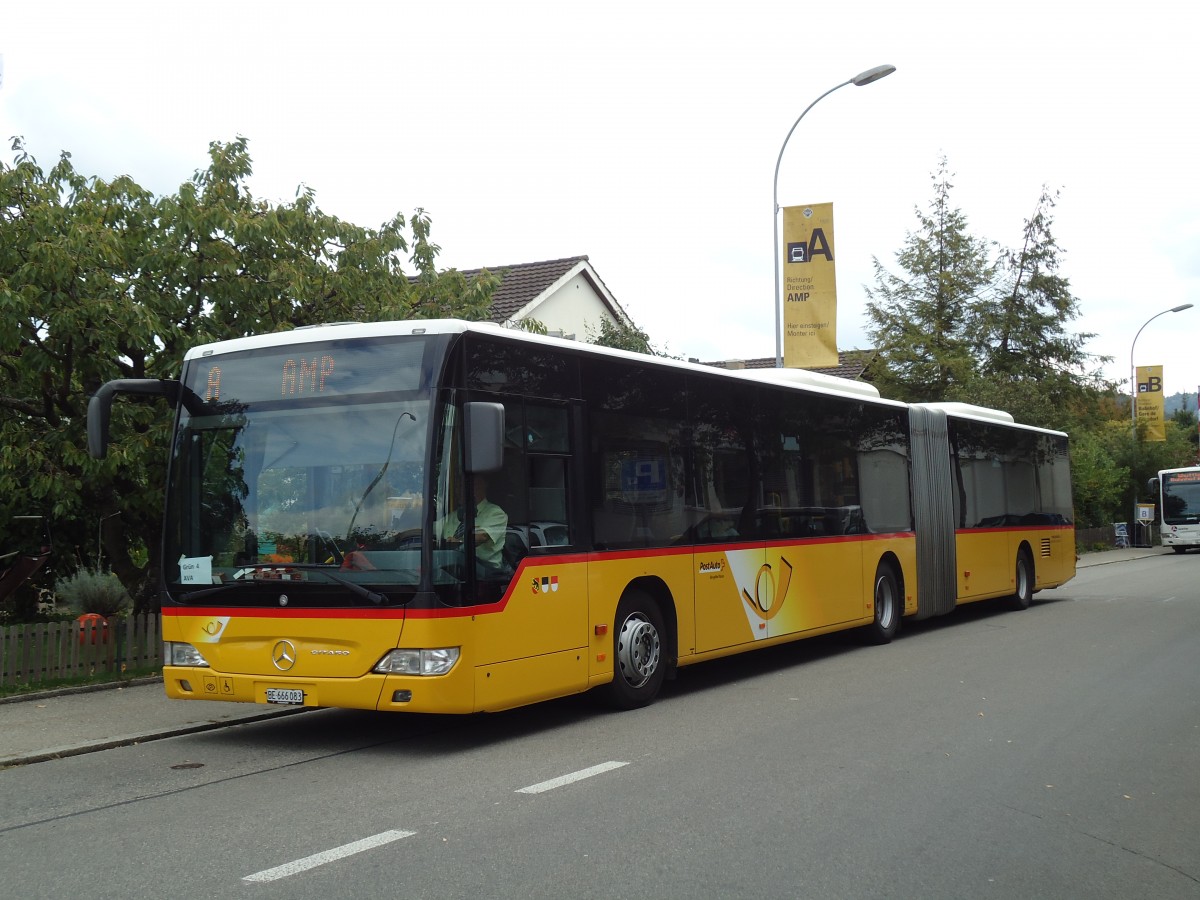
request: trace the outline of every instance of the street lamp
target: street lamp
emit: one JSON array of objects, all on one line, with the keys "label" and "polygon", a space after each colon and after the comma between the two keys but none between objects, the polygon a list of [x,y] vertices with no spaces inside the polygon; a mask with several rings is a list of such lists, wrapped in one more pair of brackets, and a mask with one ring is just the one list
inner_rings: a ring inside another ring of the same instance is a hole
[{"label": "street lamp", "polygon": [[869,69],[830,89],[818,97],[800,114],[789,131],[780,149],[774,175],[773,198],[775,288],[776,348],[776,368],[783,368],[782,339],[782,303],[780,281],[780,260],[778,186],[779,169],[783,154],[791,135],[804,117],[819,101],[833,92],[848,85],[865,86],[896,72],[896,66],[885,64]]},{"label": "street lamp", "polygon": [[[1134,352],[1138,338],[1146,326],[1155,319],[1168,313],[1174,313],[1183,311],[1193,307],[1193,303],[1186,303],[1160,312],[1149,318],[1138,330],[1131,345],[1130,361],[1131,381],[1131,400],[1132,456],[1131,473],[1133,477],[1133,522],[1137,523],[1138,482],[1136,467],[1138,460],[1138,440],[1136,416],[1136,397],[1137,393],[1136,372],[1134,364]],[[1152,546],[1152,534],[1151,534],[1145,546]],[[1135,540],[1134,546],[1143,546]]]},{"label": "street lamp", "polygon": [[1134,365],[1134,350],[1138,338],[1146,326],[1155,319],[1168,313],[1177,313],[1193,307],[1193,303],[1187,303],[1159,312],[1146,321],[1136,333],[1131,346],[1130,362],[1131,380],[1131,420],[1136,443],[1136,396],[1137,392],[1136,373]]}]

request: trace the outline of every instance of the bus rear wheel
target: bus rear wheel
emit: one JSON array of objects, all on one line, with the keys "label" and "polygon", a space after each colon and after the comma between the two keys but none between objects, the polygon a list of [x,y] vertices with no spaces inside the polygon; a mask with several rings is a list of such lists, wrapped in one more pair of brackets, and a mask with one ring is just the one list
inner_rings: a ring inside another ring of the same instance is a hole
[{"label": "bus rear wheel", "polygon": [[1033,563],[1027,551],[1023,549],[1019,552],[1016,562],[1015,575],[1015,592],[1010,598],[1010,606],[1014,609],[1020,610],[1027,609],[1031,604],[1034,591],[1034,574]]},{"label": "bus rear wheel", "polygon": [[664,625],[662,615],[655,600],[643,591],[633,590],[627,592],[618,605],[613,644],[614,679],[606,688],[603,695],[608,705],[620,709],[633,709],[648,705],[658,693],[664,680],[666,665],[663,652]]},{"label": "bus rear wheel", "polygon": [[893,568],[887,562],[880,562],[875,576],[873,589],[874,621],[866,629],[867,638],[871,643],[883,645],[890,642],[898,631],[903,611],[901,603],[898,582]]}]

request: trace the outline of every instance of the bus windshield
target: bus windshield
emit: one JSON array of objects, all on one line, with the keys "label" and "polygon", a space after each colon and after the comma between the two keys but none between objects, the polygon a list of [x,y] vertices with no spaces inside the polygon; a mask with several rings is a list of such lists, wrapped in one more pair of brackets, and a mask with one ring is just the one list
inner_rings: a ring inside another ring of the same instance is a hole
[{"label": "bus windshield", "polygon": [[[171,469],[164,574],[169,591],[207,592],[232,583],[296,582],[310,585],[299,590],[346,598],[373,599],[416,591],[420,575],[420,536],[432,393],[420,381],[422,344],[393,342],[347,348],[310,347],[212,358],[189,366],[184,383],[204,404],[181,410]],[[345,562],[352,553],[387,545],[390,550],[402,550],[409,534],[411,552],[388,554],[389,567],[363,572]],[[293,379],[300,354],[315,361],[302,374],[303,393]]]},{"label": "bus windshield", "polygon": [[1164,523],[1169,525],[1194,524],[1200,523],[1200,470],[1196,471],[1172,473],[1164,472],[1161,477],[1162,499],[1162,514]]}]

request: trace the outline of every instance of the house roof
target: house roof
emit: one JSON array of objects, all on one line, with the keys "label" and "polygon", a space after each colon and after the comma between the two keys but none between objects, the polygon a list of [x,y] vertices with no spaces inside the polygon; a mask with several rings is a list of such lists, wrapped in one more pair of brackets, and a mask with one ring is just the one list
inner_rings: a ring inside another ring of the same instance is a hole
[{"label": "house roof", "polygon": [[[501,284],[494,293],[490,321],[504,323],[522,318],[537,300],[545,296],[577,274],[583,275],[604,304],[619,322],[628,324],[629,319],[591,265],[588,257],[584,255],[553,260],[485,267],[488,271],[501,277]],[[483,269],[461,270],[468,277],[479,274]]]},{"label": "house roof", "polygon": [[[804,367],[809,371],[854,380],[862,380],[864,373],[876,353],[872,350],[838,351],[839,364],[835,367]],[[777,360],[773,357],[744,360],[732,360],[708,362],[707,365],[729,369],[754,369],[775,368]]]},{"label": "house roof", "polygon": [[[501,283],[493,294],[490,321],[502,324],[517,321],[533,312],[534,305],[577,274],[582,274],[609,311],[620,323],[633,324],[590,263],[588,256],[582,255],[546,261],[484,267],[488,271],[501,277]],[[839,365],[832,367],[812,367],[809,371],[854,380],[862,380],[864,372],[874,356],[874,350],[839,351]],[[731,369],[775,368],[775,357],[708,362],[712,366]],[[479,274],[483,269],[460,270],[469,277]]]}]

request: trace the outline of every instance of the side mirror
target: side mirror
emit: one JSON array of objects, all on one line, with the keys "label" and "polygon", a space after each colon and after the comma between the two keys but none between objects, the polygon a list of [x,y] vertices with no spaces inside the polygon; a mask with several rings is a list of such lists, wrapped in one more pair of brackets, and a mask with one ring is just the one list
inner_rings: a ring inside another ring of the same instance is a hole
[{"label": "side mirror", "polygon": [[179,381],[150,379],[120,379],[107,382],[90,398],[87,413],[88,454],[96,459],[103,459],[107,452],[112,403],[116,394],[123,393],[166,397],[172,404],[177,403],[183,388]]},{"label": "side mirror", "polygon": [[1155,477],[1147,480],[1147,489],[1150,494],[1157,498],[1159,493],[1160,483],[1159,478]]},{"label": "side mirror", "polygon": [[489,473],[501,470],[503,463],[503,448],[505,417],[503,404],[490,402],[470,402],[465,405],[466,470],[472,473]]}]

